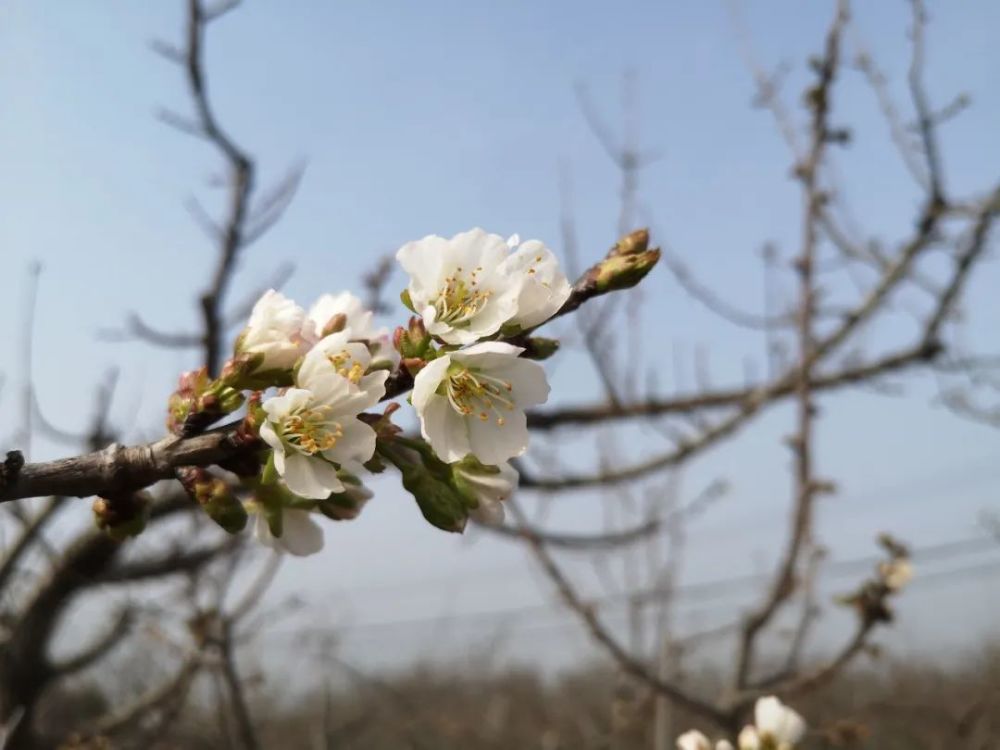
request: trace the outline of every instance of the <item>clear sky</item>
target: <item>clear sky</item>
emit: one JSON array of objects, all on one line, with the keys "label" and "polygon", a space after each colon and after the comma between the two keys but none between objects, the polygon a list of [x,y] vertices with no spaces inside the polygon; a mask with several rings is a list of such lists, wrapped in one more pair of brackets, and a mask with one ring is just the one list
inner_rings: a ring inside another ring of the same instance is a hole
[{"label": "clear sky", "polygon": [[[583,85],[616,136],[622,133],[622,80],[634,73],[640,141],[660,158],[641,174],[640,201],[656,235],[731,301],[759,311],[762,292],[758,253],[765,240],[791,254],[798,231],[798,197],[789,173],[790,157],[767,113],[751,107],[753,87],[726,2],[626,2],[284,2],[251,0],[212,28],[208,43],[209,84],[220,117],[237,140],[258,157],[266,181],[302,160],[306,178],[284,221],[242,259],[235,295],[257,287],[284,260],[298,267],[286,290],[301,301],[354,285],[378,256],[427,233],[450,234],[474,226],[560,245],[560,180],[567,184],[583,258],[594,259],[614,240],[619,210],[617,173],[582,117],[575,87]],[[70,428],[86,424],[94,385],[110,365],[123,369],[115,419],[134,438],[156,435],[175,373],[196,363],[197,352],[160,352],[141,344],[108,344],[97,336],[137,310],[156,327],[184,330],[198,325],[194,297],[213,262],[213,250],[182,207],[192,193],[214,208],[222,197],[209,183],[218,164],[208,148],[161,125],[152,114],[162,105],[184,113],[188,104],[179,72],[148,50],[152,38],[180,39],[182,2],[45,3],[9,0],[0,7],[0,320],[0,369],[8,378],[0,399],[0,436],[16,429],[20,318],[28,263],[43,262],[34,368],[39,397],[48,414]],[[980,509],[998,505],[1000,436],[988,428],[957,420],[933,403],[933,381],[910,383],[905,397],[852,392],[824,401],[819,467],[840,486],[822,510],[820,532],[836,559],[868,554],[875,533],[888,528],[918,546],[972,536]],[[314,559],[286,563],[273,595],[304,593],[317,626],[426,618],[548,602],[551,592],[516,545],[476,534],[455,538],[428,527],[389,478],[358,522],[328,528],[328,549]],[[785,436],[792,427],[790,412],[778,408],[745,435],[700,459],[682,478],[687,497],[720,475],[731,481],[731,493],[691,528],[685,579],[695,583],[766,568],[778,546],[789,496]],[[940,104],[966,90],[974,107],[943,130],[950,186],[958,195],[992,185],[1000,165],[997,143],[1000,4],[931,2],[929,88]],[[761,361],[762,341],[714,320],[659,270],[644,284],[643,370],[653,368],[663,393],[693,386],[693,352],[705,347],[716,383],[738,382],[747,357]],[[855,144],[836,158],[857,222],[873,235],[899,239],[910,227],[919,196],[890,147],[873,96],[853,71],[836,95],[840,121],[855,128]],[[969,646],[992,626],[996,578],[914,588],[904,605],[903,643]],[[819,48],[831,3],[770,0],[746,4],[743,14],[760,61],[770,69],[787,62],[786,99],[797,111],[807,55]],[[858,27],[903,102],[908,8],[900,1],[858,4]],[[441,641],[440,622],[356,630],[358,660],[398,663]],[[972,290],[970,340],[988,351],[997,327],[996,274],[990,269]],[[553,627],[506,648],[518,658],[575,654],[574,631],[549,615]],[[549,517],[557,529],[597,530],[602,516],[598,498],[582,495],[561,500]],[[598,393],[570,352],[551,365],[558,400],[577,403]],[[733,599],[685,607],[688,628],[715,624],[733,614]],[[905,334],[905,321],[873,332],[872,345]],[[505,619],[468,620],[474,633],[490,635]],[[593,440],[562,434],[559,440],[591,456]],[[38,440],[31,457],[51,457],[67,449]],[[656,440],[654,431],[623,433],[634,445]],[[573,566],[590,591],[600,586],[583,564]],[[962,627],[940,613],[963,607]]]}]

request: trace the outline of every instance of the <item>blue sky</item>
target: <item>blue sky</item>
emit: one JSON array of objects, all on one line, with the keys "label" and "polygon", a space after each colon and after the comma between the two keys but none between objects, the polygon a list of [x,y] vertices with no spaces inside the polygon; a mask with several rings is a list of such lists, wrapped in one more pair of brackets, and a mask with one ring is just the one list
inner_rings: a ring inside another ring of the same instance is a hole
[{"label": "blue sky", "polygon": [[[639,138],[659,159],[641,175],[640,198],[657,236],[732,302],[757,310],[763,295],[757,252],[766,240],[791,253],[799,231],[796,187],[788,177],[790,157],[767,113],[750,107],[753,87],[726,2],[272,2],[251,1],[211,29],[208,46],[210,88],[222,122],[259,159],[265,181],[304,160],[306,180],[282,224],[242,258],[235,297],[257,286],[284,260],[299,268],[286,290],[301,300],[355,285],[376,257],[428,232],[448,235],[472,226],[543,239],[559,250],[560,179],[568,182],[582,255],[591,260],[615,239],[619,177],[581,115],[575,88],[581,86],[620,136],[622,76],[632,70],[638,94]],[[15,416],[19,365],[17,329],[29,261],[43,262],[34,372],[42,405],[68,427],[86,424],[94,383],[113,364],[124,371],[115,416],[137,438],[158,431],[164,399],[177,372],[195,363],[195,354],[99,341],[97,331],[118,326],[132,309],[160,328],[196,327],[195,292],[204,285],[214,252],[182,207],[189,194],[217,207],[222,196],[208,184],[218,164],[208,148],[159,124],[152,114],[161,105],[184,113],[188,103],[179,72],[149,51],[150,39],[179,39],[182,2],[40,3],[12,0],[0,7],[0,190],[2,251],[0,369],[9,379],[0,399],[4,435]],[[918,545],[974,534],[978,510],[998,503],[997,434],[931,406],[933,381],[919,381],[902,398],[850,392],[825,402],[819,447],[821,471],[837,479],[841,490],[821,510],[821,535],[838,557],[867,554],[874,534],[888,527]],[[328,550],[317,559],[285,565],[276,592],[304,591],[326,617],[363,623],[548,601],[549,591],[517,547],[485,537],[453,538],[428,528],[390,479],[358,523],[328,529]],[[682,485],[690,495],[719,475],[731,479],[732,493],[692,528],[686,577],[695,582],[766,567],[778,546],[789,489],[782,438],[792,427],[790,412],[778,408],[737,441],[725,444],[686,471]],[[968,90],[975,106],[943,131],[950,187],[958,194],[987,187],[997,177],[1000,56],[994,45],[1000,5],[932,2],[928,87],[939,103]],[[659,271],[646,282],[641,368],[653,367],[664,392],[691,386],[695,348],[706,348],[717,383],[739,381],[746,358],[761,359],[762,341],[714,320]],[[836,155],[856,220],[870,233],[896,239],[909,229],[919,197],[891,149],[873,97],[857,73],[847,73],[837,96],[841,120],[856,129],[853,147]],[[830,4],[772,0],[747,5],[742,12],[760,62],[770,69],[787,62],[786,98],[797,115],[806,57],[819,47]],[[913,594],[903,635],[916,647],[932,639],[963,646],[975,638],[933,613],[970,600],[967,622],[989,627],[985,580]],[[902,2],[858,3],[858,26],[903,103],[908,14]],[[997,327],[996,276],[990,269],[971,291],[973,317],[967,338],[988,350]],[[556,394],[567,403],[594,397],[595,383],[571,351],[552,364]],[[595,529],[602,515],[595,497],[565,499],[550,514],[560,528]],[[382,658],[391,662],[420,651],[419,633],[407,631]],[[905,318],[872,331],[872,345],[906,332]],[[37,441],[33,457],[52,457],[65,448]],[[561,436],[585,455],[592,455],[592,440]],[[715,622],[724,612],[693,616],[692,626]],[[652,433],[627,432],[626,439],[652,441]]]}]

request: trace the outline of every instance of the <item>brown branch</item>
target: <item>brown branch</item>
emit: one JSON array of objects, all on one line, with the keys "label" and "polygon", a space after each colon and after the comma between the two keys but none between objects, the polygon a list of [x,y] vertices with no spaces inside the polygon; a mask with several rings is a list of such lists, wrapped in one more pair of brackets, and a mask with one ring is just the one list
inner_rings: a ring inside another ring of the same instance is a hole
[{"label": "brown branch", "polygon": [[124,608],[112,626],[89,646],[80,651],[72,657],[53,663],[51,668],[55,676],[61,677],[79,672],[89,667],[101,659],[122,642],[131,629],[133,614],[130,609]]},{"label": "brown branch", "polygon": [[144,488],[160,480],[173,478],[176,469],[185,466],[209,466],[233,457],[238,451],[226,427],[215,431],[185,439],[169,436],[154,443],[129,447],[113,444],[100,451],[53,461],[24,465],[16,477],[0,485],[0,502],[51,495],[74,497],[115,494]]},{"label": "brown branch", "polygon": [[[781,398],[794,392],[794,380],[788,374],[771,384],[747,391],[740,391],[739,400],[735,401],[736,411],[727,418],[707,427],[701,434],[660,455],[617,469],[590,474],[578,474],[555,477],[543,477],[521,474],[521,487],[548,491],[559,491],[587,487],[610,486],[642,478],[655,472],[679,465],[734,434],[755,416]],[[824,387],[831,388],[864,382],[873,377],[932,360],[940,351],[940,346],[921,343],[865,366],[850,369],[831,377]]]},{"label": "brown branch", "polygon": [[561,533],[538,529],[533,527],[529,528],[522,524],[516,526],[483,524],[477,524],[477,528],[505,537],[522,541],[528,533],[547,546],[566,550],[583,551],[614,548],[629,545],[656,534],[662,526],[658,520],[652,520],[628,529],[597,534],[581,534]]},{"label": "brown branch", "polygon": [[541,539],[534,535],[526,524],[526,518],[514,501],[507,501],[512,513],[524,530],[524,538],[539,564],[553,583],[566,606],[578,615],[592,636],[625,672],[639,679],[651,689],[675,702],[679,706],[720,725],[726,725],[728,717],[709,703],[690,695],[679,686],[663,680],[648,666],[628,652],[602,623],[594,608],[581,599],[572,585],[549,553]]},{"label": "brown branch", "polygon": [[[586,425],[624,419],[645,418],[676,414],[688,414],[737,406],[751,398],[758,388],[734,388],[695,393],[661,400],[655,399],[620,406],[600,405],[573,406],[528,413],[528,426],[535,430],[550,430],[565,426]],[[939,347],[921,347],[917,346],[896,354],[892,354],[867,364],[851,365],[830,374],[813,376],[813,388],[819,391],[835,389],[856,384],[884,374],[892,373],[917,361],[929,361],[939,354]],[[773,400],[783,398],[794,393],[794,383],[786,382],[771,390]]]},{"label": "brown branch", "polygon": [[816,297],[815,264],[819,231],[817,218],[826,199],[819,181],[819,172],[830,137],[829,116],[832,91],[840,63],[841,36],[848,17],[847,0],[840,0],[827,36],[824,57],[816,64],[817,82],[807,93],[807,100],[812,114],[809,151],[797,168],[803,192],[802,250],[796,266],[800,276],[798,338],[800,363],[795,378],[797,413],[797,431],[792,443],[795,471],[795,501],[788,545],[779,564],[770,592],[763,604],[747,617],[742,633],[734,683],[735,689],[743,689],[750,678],[758,635],[795,590],[795,574],[802,550],[811,538],[814,500],[822,488],[814,473],[813,443],[816,409],[812,384],[816,343],[814,331]]},{"label": "brown branch", "polygon": [[239,537],[229,537],[220,543],[191,550],[178,549],[158,557],[153,557],[123,562],[102,572],[98,579],[100,583],[127,583],[171,575],[177,575],[199,569],[209,562],[234,549],[239,543]]},{"label": "brown branch", "polygon": [[202,656],[195,654],[188,658],[181,666],[172,678],[137,698],[133,701],[117,708],[94,722],[91,728],[96,736],[115,734],[127,728],[139,720],[150,716],[153,712],[174,701],[182,701],[186,698],[194,678],[202,666]]}]

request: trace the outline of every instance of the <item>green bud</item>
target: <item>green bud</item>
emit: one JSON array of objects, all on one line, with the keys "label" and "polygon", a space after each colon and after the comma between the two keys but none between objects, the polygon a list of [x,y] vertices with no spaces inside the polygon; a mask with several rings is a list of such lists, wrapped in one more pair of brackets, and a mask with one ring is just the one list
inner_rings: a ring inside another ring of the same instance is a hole
[{"label": "green bud", "polygon": [[630,254],[611,255],[593,267],[589,274],[599,293],[631,288],[644,278],[656,264],[661,256],[658,248]]},{"label": "green bud", "polygon": [[428,522],[440,529],[451,532],[463,532],[466,525],[469,505],[464,495],[449,483],[434,475],[421,464],[409,464],[401,467],[403,485],[414,497],[423,515]]},{"label": "green bud", "polygon": [[409,320],[407,328],[398,327],[394,333],[393,340],[394,346],[404,358],[423,358],[430,348],[432,340],[421,318],[413,315]]},{"label": "green bud", "polygon": [[106,532],[108,536],[117,541],[122,541],[128,538],[137,536],[144,531],[148,520],[150,502],[147,496],[142,493],[132,493],[112,498],[96,498],[92,506],[95,522],[98,528]]},{"label": "green bud", "polygon": [[646,252],[648,248],[649,238],[649,230],[644,228],[633,232],[621,238],[609,252],[608,257],[641,253]]},{"label": "green bud", "polygon": [[213,475],[204,468],[192,467],[185,467],[177,471],[178,477],[187,492],[201,507],[209,518],[230,534],[244,530],[248,520],[248,515],[242,503],[234,495],[228,484],[220,478]]},{"label": "green bud", "polygon": [[517,342],[526,349],[522,356],[529,359],[538,360],[543,360],[547,359],[556,353],[560,347],[560,343],[557,339],[542,337],[531,337],[524,340]]}]

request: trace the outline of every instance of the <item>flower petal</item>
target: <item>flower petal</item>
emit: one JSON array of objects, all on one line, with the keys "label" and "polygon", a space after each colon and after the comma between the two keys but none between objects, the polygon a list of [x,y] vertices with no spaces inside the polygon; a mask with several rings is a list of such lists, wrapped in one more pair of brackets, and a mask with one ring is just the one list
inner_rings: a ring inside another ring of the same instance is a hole
[{"label": "flower petal", "polygon": [[511,384],[513,397],[518,408],[525,408],[545,403],[550,393],[550,388],[544,368],[536,362],[523,359],[515,359],[496,369],[490,374],[505,380]]},{"label": "flower petal", "polygon": [[[505,414],[503,426],[498,425],[495,419],[482,420],[474,416],[462,418],[467,427],[471,452],[481,462],[488,465],[499,465],[512,458],[522,455],[527,449],[529,437],[524,411],[515,410]],[[458,415],[452,410],[452,414]]]},{"label": "flower petal", "polygon": [[353,418],[340,424],[343,432],[333,448],[323,452],[324,457],[341,464],[352,462],[366,462],[373,456],[376,446],[376,433],[371,426],[355,418]]},{"label": "flower petal", "polygon": [[420,414],[422,435],[429,443],[437,456],[446,463],[458,461],[470,453],[469,435],[465,424],[466,420],[455,411],[444,397],[432,396]]},{"label": "flower petal", "polygon": [[289,490],[300,497],[315,499],[324,499],[334,492],[343,492],[343,485],[338,477],[336,468],[320,457],[307,456],[302,454],[293,454],[285,457],[285,465],[282,477]]},{"label": "flower petal", "polygon": [[283,512],[283,525],[282,536],[279,541],[280,546],[289,553],[296,556],[307,556],[319,552],[324,547],[324,536],[322,528],[314,521],[310,512],[298,509],[286,508]]},{"label": "flower petal", "polygon": [[412,404],[419,414],[425,409],[430,399],[446,376],[448,368],[451,363],[450,355],[445,355],[431,361],[418,372],[415,378],[411,396]]}]

